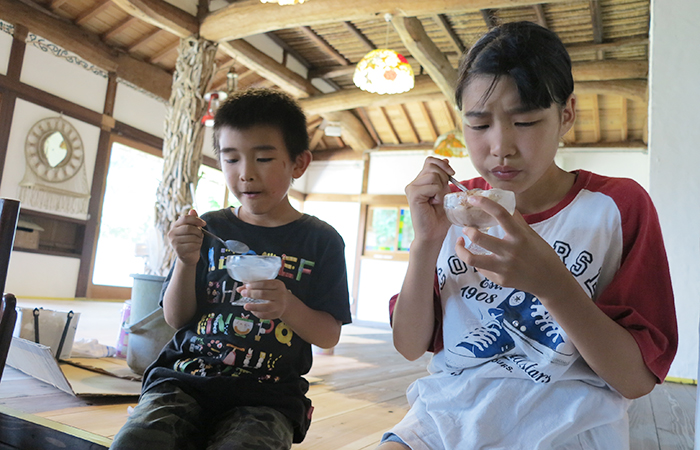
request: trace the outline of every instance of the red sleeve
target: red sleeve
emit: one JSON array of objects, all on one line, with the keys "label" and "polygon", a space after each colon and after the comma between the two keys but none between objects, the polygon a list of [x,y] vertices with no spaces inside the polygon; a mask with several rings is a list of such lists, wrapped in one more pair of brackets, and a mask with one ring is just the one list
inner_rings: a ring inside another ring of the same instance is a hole
[{"label": "red sleeve", "polygon": [[[433,301],[435,322],[432,341],[428,349],[429,352],[437,353],[444,347],[442,329],[442,312],[441,301],[438,282],[436,274],[434,282]],[[393,326],[393,314],[398,297],[398,293],[397,295],[392,296],[389,303],[390,322]]]},{"label": "red sleeve", "polygon": [[621,265],[612,282],[605,289],[596,301],[601,310],[631,333],[640,348],[645,364],[657,377],[659,382],[663,381],[667,374],[676,352],[678,343],[678,334],[673,294],[668,263],[657,213],[651,199],[643,188],[630,180],[608,179],[601,190],[612,197],[620,211],[622,222],[623,246]]}]

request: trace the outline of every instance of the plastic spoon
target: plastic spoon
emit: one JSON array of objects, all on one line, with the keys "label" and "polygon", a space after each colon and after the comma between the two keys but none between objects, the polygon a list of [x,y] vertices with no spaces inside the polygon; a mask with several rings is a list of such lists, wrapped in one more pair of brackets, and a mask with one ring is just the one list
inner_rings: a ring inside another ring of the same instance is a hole
[{"label": "plastic spoon", "polygon": [[203,233],[219,241],[228,249],[234,253],[245,254],[250,250],[248,246],[240,241],[232,240],[227,240],[225,241],[219,237],[207,230],[202,228]]},{"label": "plastic spoon", "polygon": [[468,192],[469,190],[456,179],[452,176],[449,176],[449,180],[459,189],[464,192]]}]

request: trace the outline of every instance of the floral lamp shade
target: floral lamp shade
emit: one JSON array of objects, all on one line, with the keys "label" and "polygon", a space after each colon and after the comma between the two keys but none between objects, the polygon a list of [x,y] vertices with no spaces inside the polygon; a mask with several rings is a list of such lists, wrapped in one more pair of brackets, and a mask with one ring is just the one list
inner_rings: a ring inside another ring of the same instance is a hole
[{"label": "floral lamp shade", "polygon": [[364,56],[357,65],[353,78],[354,84],[361,89],[371,93],[384,94],[396,94],[406,92],[414,87],[414,75],[412,67],[402,55],[390,49],[377,49],[371,51]]},{"label": "floral lamp shade", "polygon": [[435,142],[433,150],[435,154],[448,157],[468,157],[468,150],[465,143],[462,132],[458,130],[453,130],[439,136]]},{"label": "floral lamp shade", "polygon": [[305,0],[260,0],[262,4],[263,3],[276,3],[283,6],[288,5],[292,5],[301,4],[305,2]]}]

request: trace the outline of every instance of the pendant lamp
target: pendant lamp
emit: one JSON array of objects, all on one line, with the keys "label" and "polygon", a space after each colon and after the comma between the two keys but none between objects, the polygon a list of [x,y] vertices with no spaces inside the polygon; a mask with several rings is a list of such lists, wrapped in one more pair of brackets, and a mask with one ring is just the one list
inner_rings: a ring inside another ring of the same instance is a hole
[{"label": "pendant lamp", "polygon": [[433,150],[435,154],[448,157],[468,157],[468,150],[465,143],[462,132],[458,130],[453,130],[439,136],[435,142]]},{"label": "pendant lamp", "polygon": [[[370,93],[385,94],[396,94],[406,92],[414,87],[414,71],[404,56],[393,50],[386,48],[371,50],[357,64],[353,79],[354,84],[361,89]],[[387,25],[387,34],[385,47],[388,47],[388,27],[393,15],[386,13],[385,18]]]}]

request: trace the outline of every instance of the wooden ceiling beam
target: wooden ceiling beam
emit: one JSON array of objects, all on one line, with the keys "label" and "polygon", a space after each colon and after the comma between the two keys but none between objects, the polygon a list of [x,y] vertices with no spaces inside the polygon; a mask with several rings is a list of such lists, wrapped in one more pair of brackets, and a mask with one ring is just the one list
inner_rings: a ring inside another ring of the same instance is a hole
[{"label": "wooden ceiling beam", "polygon": [[334,111],[353,109],[369,106],[383,106],[410,102],[432,95],[441,98],[441,92],[437,86],[427,75],[416,76],[414,88],[406,93],[390,95],[382,95],[371,93],[358,89],[346,89],[334,93],[317,95],[307,98],[300,99],[299,102],[304,110],[309,114],[317,114]]},{"label": "wooden ceiling beam", "polygon": [[130,15],[136,17],[145,22],[167,31],[181,38],[185,38],[199,33],[199,23],[197,18],[182,10],[162,0],[111,0],[117,5]]},{"label": "wooden ceiling beam", "polygon": [[170,54],[178,49],[180,42],[180,38],[177,38],[176,40],[152,56],[149,61],[151,64],[155,64],[159,63]]},{"label": "wooden ceiling beam", "polygon": [[575,88],[574,92],[577,94],[617,95],[634,101],[638,101],[643,103],[647,103],[647,80],[608,80],[606,81],[587,81],[575,83]]},{"label": "wooden ceiling beam", "polygon": [[237,40],[224,43],[221,43],[219,48],[228,55],[247,67],[255,71],[262,77],[271,81],[285,91],[297,98],[303,98],[319,91],[305,78],[278,62],[273,58],[257,49],[251,44],[244,40]]},{"label": "wooden ceiling beam", "polygon": [[[436,2],[421,0],[383,0],[380,4],[375,0],[354,0],[350,6],[346,0],[316,0],[293,6],[293,11],[288,7],[283,8],[273,4],[264,4],[257,0],[240,0],[209,14],[202,22],[200,30],[202,37],[214,41],[227,41],[280,29],[350,21],[373,20],[387,13],[411,17],[433,15],[437,9],[443,14],[461,13],[489,8],[496,9],[517,6],[531,6],[542,2],[542,0],[472,0],[466,2],[462,0],[443,0]],[[551,0],[547,3],[563,3],[571,0]]]},{"label": "wooden ceiling beam", "polygon": [[441,31],[447,36],[450,43],[456,51],[460,55],[465,52],[465,47],[458,35],[454,31],[447,18],[446,14],[436,14],[432,16],[433,21],[437,24]]},{"label": "wooden ceiling beam", "polygon": [[303,26],[298,29],[316,45],[319,50],[337,62],[342,65],[348,65],[350,64],[346,58],[342,55],[334,48],[324,39],[314,32],[309,26]]},{"label": "wooden ceiling beam", "polygon": [[368,132],[361,120],[349,111],[339,111],[335,112],[325,113],[321,116],[330,121],[340,122],[341,126],[342,138],[350,147],[359,152],[375,148],[376,144]]},{"label": "wooden ceiling beam", "polygon": [[631,46],[648,45],[649,41],[648,37],[644,36],[639,37],[625,38],[624,39],[612,40],[596,44],[572,44],[565,47],[571,56],[572,55],[579,53],[604,50],[613,50]]},{"label": "wooden ceiling beam", "polygon": [[[417,76],[415,88],[405,93],[392,95],[383,95],[373,94],[357,89],[345,89],[335,93],[316,95],[298,100],[302,107],[308,114],[318,114],[347,109],[354,109],[371,106],[383,106],[406,103],[433,100],[444,100],[444,96],[432,80],[427,76]],[[647,81],[642,79],[589,81],[583,81],[575,79],[575,92],[584,94],[595,93],[602,95],[618,95],[632,100],[646,102]]]},{"label": "wooden ceiling beam", "polygon": [[99,39],[99,37],[70,22],[57,19],[27,6],[22,2],[14,0],[0,0],[0,17],[11,23],[24,25],[30,31],[75,54],[108,72],[116,72],[117,76],[164,99],[169,99],[172,81],[172,75],[159,67],[136,59],[126,54],[120,54]]},{"label": "wooden ceiling beam", "polygon": [[572,64],[572,71],[575,81],[591,81],[614,80],[641,79],[646,79],[648,74],[648,62],[645,60],[635,60],[631,61],[619,60],[605,60],[603,61],[579,62]]},{"label": "wooden ceiling beam", "polygon": [[389,116],[384,106],[380,106],[379,111],[381,112],[381,116],[385,121],[386,125],[392,141],[396,144],[400,144],[402,143]]},{"label": "wooden ceiling beam", "polygon": [[428,36],[422,24],[418,18],[414,17],[395,16],[391,19],[392,24],[410,53],[421,65],[449,101],[454,105],[454,90],[457,78],[457,72],[439,49]]}]

